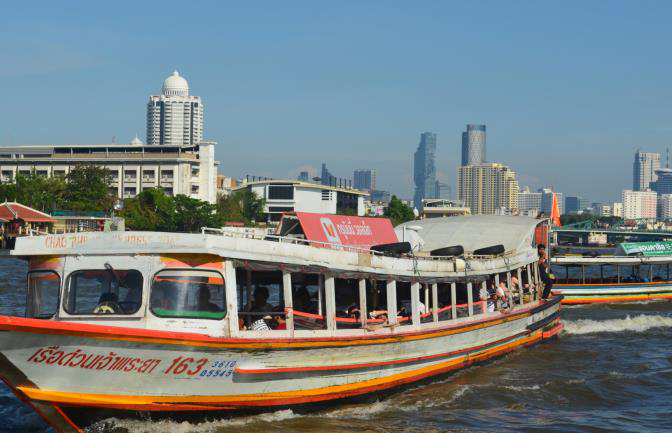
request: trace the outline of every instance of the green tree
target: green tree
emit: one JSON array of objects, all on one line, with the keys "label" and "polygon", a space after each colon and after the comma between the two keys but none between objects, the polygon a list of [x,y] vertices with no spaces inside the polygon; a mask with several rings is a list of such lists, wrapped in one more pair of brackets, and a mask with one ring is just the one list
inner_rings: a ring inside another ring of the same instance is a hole
[{"label": "green tree", "polygon": [[45,176],[36,175],[34,170],[31,174],[18,174],[14,180],[0,185],[0,200],[17,202],[44,212],[50,212],[56,209],[61,209],[64,205],[65,201],[64,196],[66,189],[66,183],[62,178],[56,177],[49,178]]},{"label": "green tree", "polygon": [[109,186],[111,174],[107,169],[91,165],[77,167],[69,172],[66,178],[68,183],[64,198],[68,208],[71,210],[92,211],[101,211],[110,212],[112,209],[116,200],[116,195],[111,192]]},{"label": "green tree", "polygon": [[590,213],[584,213],[580,214],[565,214],[561,215],[560,220],[562,225],[572,224],[588,220],[594,220],[595,216]]},{"label": "green tree", "polygon": [[126,226],[134,230],[163,231],[173,231],[175,227],[174,223],[176,206],[172,197],[167,195],[160,189],[156,188],[152,188],[144,191],[133,198],[124,200],[124,207],[120,213],[125,219]]},{"label": "green tree", "polygon": [[415,215],[413,211],[409,206],[405,204],[394,195],[393,195],[389,204],[384,213],[385,216],[391,219],[393,225],[396,226],[405,222],[410,221],[415,219]]},{"label": "green tree", "polygon": [[265,200],[252,191],[248,188],[244,188],[236,191],[226,196],[219,196],[216,208],[222,222],[242,222],[248,225],[258,222],[263,221],[264,213]]},{"label": "green tree", "polygon": [[217,206],[201,200],[191,198],[184,195],[178,195],[174,197],[175,208],[174,223],[176,232],[199,232],[202,227],[220,227],[222,224],[220,215],[216,212]]}]

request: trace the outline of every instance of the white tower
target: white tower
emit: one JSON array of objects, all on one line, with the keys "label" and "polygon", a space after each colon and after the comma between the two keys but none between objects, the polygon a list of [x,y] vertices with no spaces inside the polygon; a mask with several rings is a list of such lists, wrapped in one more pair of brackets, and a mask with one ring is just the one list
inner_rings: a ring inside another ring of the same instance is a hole
[{"label": "white tower", "polygon": [[164,81],[161,96],[150,96],[147,108],[147,145],[194,145],[200,143],[203,138],[203,106],[200,96],[189,96],[189,87],[187,81],[176,71]]}]

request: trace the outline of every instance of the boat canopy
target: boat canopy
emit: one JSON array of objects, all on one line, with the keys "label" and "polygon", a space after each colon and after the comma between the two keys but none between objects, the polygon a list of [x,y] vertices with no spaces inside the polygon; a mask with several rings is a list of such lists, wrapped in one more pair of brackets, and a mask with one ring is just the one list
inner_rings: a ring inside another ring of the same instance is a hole
[{"label": "boat canopy", "polygon": [[[453,246],[461,245],[466,254],[472,254],[477,250],[502,244],[506,253],[517,253],[532,249],[536,226],[545,221],[528,217],[514,216],[474,215],[472,216],[459,216],[444,218],[433,218],[411,221],[397,226],[396,230],[401,241],[405,240],[413,243],[417,251],[428,254],[433,250]],[[418,236],[422,241],[417,243]]]}]

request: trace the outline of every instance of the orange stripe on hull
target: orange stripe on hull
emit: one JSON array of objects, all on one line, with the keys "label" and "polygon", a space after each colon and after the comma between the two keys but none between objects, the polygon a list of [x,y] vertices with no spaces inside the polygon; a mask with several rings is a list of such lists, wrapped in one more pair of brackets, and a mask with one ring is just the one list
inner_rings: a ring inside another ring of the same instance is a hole
[{"label": "orange stripe on hull", "polygon": [[646,301],[649,300],[672,300],[672,294],[662,294],[658,295],[654,294],[645,294],[641,295],[624,295],[604,296],[572,297],[566,295],[561,302],[568,305],[597,303],[620,302]]},{"label": "orange stripe on hull", "polygon": [[534,344],[543,338],[543,332],[539,330],[528,336],[507,344],[486,350],[475,354],[385,377],[356,383],[307,390],[245,395],[223,396],[142,396],[91,394],[44,390],[27,387],[18,387],[19,391],[31,399],[51,402],[55,404],[130,410],[163,411],[185,411],[233,409],[260,406],[281,406],[330,400],[364,394],[387,389],[453,370],[507,353],[523,346]]}]

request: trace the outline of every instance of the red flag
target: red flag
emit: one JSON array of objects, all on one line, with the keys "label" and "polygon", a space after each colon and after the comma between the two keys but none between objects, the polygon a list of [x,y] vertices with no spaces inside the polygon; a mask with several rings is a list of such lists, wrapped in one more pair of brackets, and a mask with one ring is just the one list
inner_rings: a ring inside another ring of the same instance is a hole
[{"label": "red flag", "polygon": [[560,214],[557,199],[557,197],[555,192],[553,192],[552,199],[552,205],[550,218],[553,225],[557,226],[561,226],[560,219]]}]

